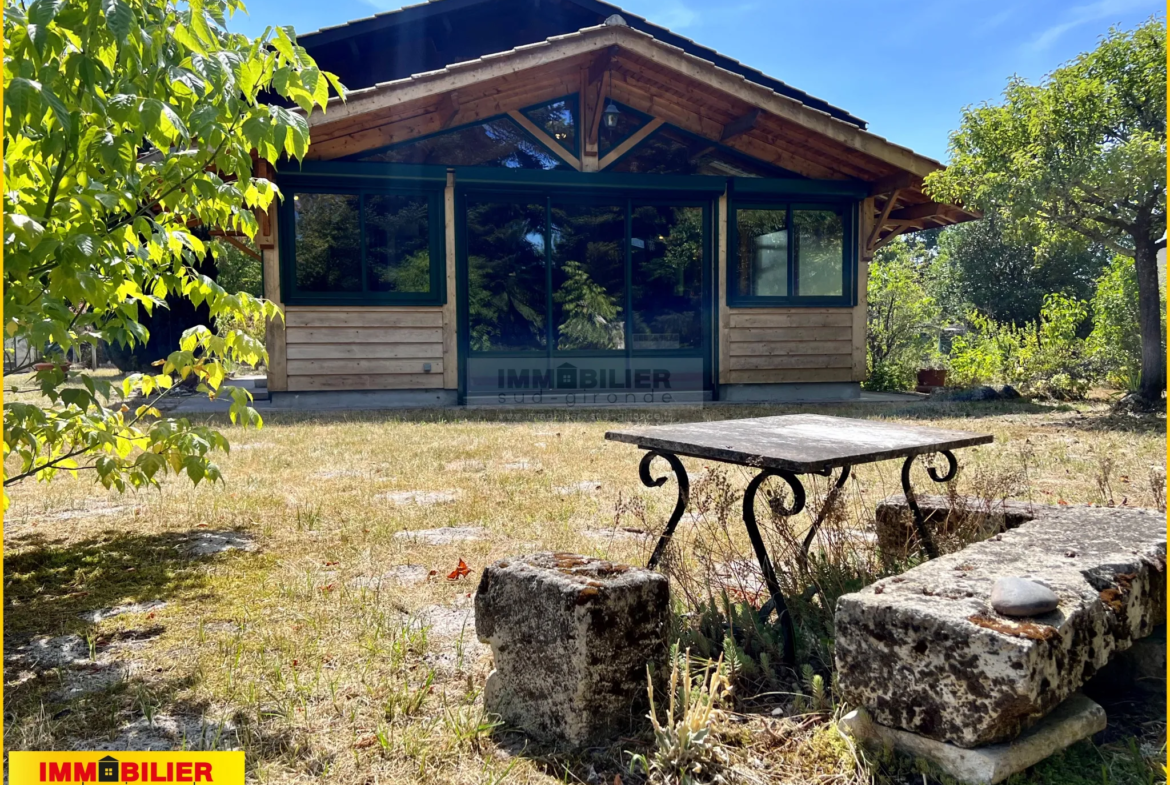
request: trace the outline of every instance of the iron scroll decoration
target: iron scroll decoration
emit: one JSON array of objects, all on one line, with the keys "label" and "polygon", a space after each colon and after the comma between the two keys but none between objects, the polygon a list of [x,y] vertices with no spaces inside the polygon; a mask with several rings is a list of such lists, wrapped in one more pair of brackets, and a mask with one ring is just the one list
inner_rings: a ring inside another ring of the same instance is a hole
[{"label": "iron scroll decoration", "polygon": [[[793,496],[791,504],[786,504],[777,496],[768,500],[774,514],[784,517],[792,517],[804,510],[808,497],[797,473],[782,469],[764,468],[749,482],[743,497],[743,520],[766,586],[771,597],[759,611],[761,619],[767,619],[774,610],[784,633],[784,659],[790,664],[795,662],[795,625],[786,604],[756,518],[755,507],[756,498],[765,481],[773,477],[781,479],[789,486]],[[690,488],[689,478],[682,462],[676,454],[656,449],[648,449],[639,463],[639,477],[645,487],[656,488],[665,485],[670,475],[652,477],[651,468],[655,458],[661,458],[668,463],[678,484],[677,500],[667,524],[659,538],[647,566],[650,570],[656,568],[685,512],[689,500]],[[939,553],[915,498],[910,482],[911,467],[920,454],[907,457],[903,464],[901,476],[903,490],[912,514],[922,549],[929,559],[937,558]],[[806,559],[817,532],[851,475],[851,466],[845,465],[841,469],[802,543],[802,556]],[[939,450],[947,462],[946,472],[941,473],[933,466],[926,466],[930,478],[937,483],[949,482],[957,475],[958,461],[950,450]],[[832,468],[825,468],[811,473],[832,478]]]},{"label": "iron scroll decoration", "polygon": [[[939,557],[939,551],[929,531],[926,526],[925,519],[916,501],[910,482],[910,472],[917,455],[913,455],[906,458],[903,464],[901,475],[901,480],[904,493],[913,518],[921,546],[929,560]],[[941,450],[940,454],[946,459],[948,465],[945,474],[940,475],[934,466],[927,466],[927,471],[931,479],[937,483],[945,483],[953,479],[957,473],[958,463],[956,458],[950,450]]]},{"label": "iron scroll decoration", "polygon": [[657,543],[648,564],[648,569],[655,569],[684,513],[689,500],[689,477],[680,459],[674,454],[651,449],[643,456],[639,465],[639,477],[645,487],[661,487],[666,483],[668,476],[653,478],[650,472],[651,465],[655,457],[659,457],[667,461],[671,468],[678,484],[678,497],[673,511],[664,530]]}]

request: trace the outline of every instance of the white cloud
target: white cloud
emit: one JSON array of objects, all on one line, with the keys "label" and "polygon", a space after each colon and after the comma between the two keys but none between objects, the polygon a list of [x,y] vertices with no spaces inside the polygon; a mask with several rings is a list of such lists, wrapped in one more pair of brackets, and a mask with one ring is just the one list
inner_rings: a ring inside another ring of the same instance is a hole
[{"label": "white cloud", "polygon": [[1049,47],[1068,31],[1081,25],[1100,20],[1135,9],[1150,6],[1149,0],[1097,0],[1097,2],[1072,7],[1066,15],[1065,20],[1054,25],[1045,30],[1032,41],[1032,49],[1040,51]]}]

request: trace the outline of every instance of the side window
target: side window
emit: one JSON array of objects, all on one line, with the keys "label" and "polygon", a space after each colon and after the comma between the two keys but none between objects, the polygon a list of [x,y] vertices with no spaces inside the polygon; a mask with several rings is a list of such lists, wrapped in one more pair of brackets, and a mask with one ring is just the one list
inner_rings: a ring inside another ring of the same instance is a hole
[{"label": "side window", "polygon": [[856,249],[853,233],[855,204],[849,203],[805,204],[733,202],[728,259],[729,302],[733,307],[796,306],[849,306],[853,304],[853,287]]},{"label": "side window", "polygon": [[437,191],[367,191],[317,188],[291,191],[291,228],[285,250],[287,271],[285,299],[291,304],[378,303],[428,304],[442,302],[442,201]]}]

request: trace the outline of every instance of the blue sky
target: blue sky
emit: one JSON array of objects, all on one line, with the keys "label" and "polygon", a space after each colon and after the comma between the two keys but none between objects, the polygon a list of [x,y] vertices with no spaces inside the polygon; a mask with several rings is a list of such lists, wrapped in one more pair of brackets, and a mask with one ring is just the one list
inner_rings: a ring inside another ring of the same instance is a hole
[{"label": "blue sky", "polygon": [[[1093,45],[1113,24],[1128,29],[1165,10],[1160,0],[1096,0],[1089,2],[1046,0],[947,0],[941,3],[882,3],[839,0],[629,0],[614,3],[847,110],[868,121],[873,132],[932,157],[945,161],[948,134],[957,126],[963,106],[997,100],[1013,73],[1034,81]],[[247,0],[251,15],[232,26],[254,35],[270,24],[290,24],[303,33],[404,5],[394,0]]]}]

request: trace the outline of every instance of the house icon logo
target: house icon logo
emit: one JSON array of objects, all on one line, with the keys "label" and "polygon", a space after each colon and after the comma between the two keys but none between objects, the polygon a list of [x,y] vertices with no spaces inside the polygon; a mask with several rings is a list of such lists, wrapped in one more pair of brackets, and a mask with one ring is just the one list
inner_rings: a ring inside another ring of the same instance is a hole
[{"label": "house icon logo", "polygon": [[115,783],[120,782],[119,761],[112,756],[107,755],[99,760],[98,765],[98,782],[108,782]]},{"label": "house icon logo", "polygon": [[575,366],[567,362],[557,367],[556,372],[556,387],[559,389],[576,389],[578,372]]}]

